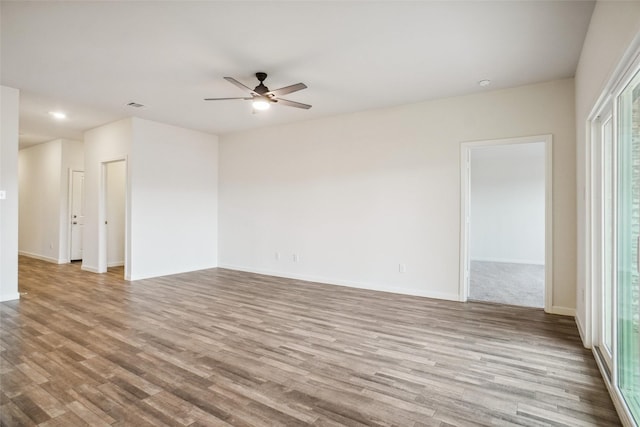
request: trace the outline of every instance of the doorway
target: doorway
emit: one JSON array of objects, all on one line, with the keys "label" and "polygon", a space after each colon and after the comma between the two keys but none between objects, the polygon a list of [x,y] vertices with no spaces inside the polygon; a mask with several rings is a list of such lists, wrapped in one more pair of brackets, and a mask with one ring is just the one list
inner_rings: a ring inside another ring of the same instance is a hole
[{"label": "doorway", "polygon": [[84,171],[70,170],[69,208],[70,216],[69,239],[69,258],[70,262],[81,261],[83,257],[83,240],[84,218]]},{"label": "doorway", "polygon": [[461,147],[462,158],[461,269],[461,286],[460,293],[462,301],[472,300],[540,308],[551,311],[551,135],[531,137],[463,143]]},{"label": "doorway", "polygon": [[100,252],[99,256],[100,272],[108,272],[127,277],[126,228],[126,222],[127,166],[125,159],[102,163],[102,177],[101,212]]}]

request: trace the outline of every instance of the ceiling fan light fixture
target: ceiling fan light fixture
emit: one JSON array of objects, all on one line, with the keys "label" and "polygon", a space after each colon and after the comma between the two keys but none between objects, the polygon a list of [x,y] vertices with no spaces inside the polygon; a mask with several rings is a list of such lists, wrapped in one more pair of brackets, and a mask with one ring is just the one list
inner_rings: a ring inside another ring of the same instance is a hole
[{"label": "ceiling fan light fixture", "polygon": [[67,118],[67,116],[64,112],[58,111],[51,111],[50,110],[49,115],[58,120],[63,120]]},{"label": "ceiling fan light fixture", "polygon": [[270,102],[263,99],[256,99],[258,100],[254,100],[252,104],[254,109],[259,111],[263,111],[269,109],[270,107]]}]

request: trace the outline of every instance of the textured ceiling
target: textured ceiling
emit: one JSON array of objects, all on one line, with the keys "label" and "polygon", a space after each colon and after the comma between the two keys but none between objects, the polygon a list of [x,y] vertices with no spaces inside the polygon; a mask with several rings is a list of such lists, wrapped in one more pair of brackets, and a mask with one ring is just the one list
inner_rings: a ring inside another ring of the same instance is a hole
[{"label": "textured ceiling", "polygon": [[[22,90],[20,114],[21,146],[62,137],[80,139],[84,130],[127,116],[135,116],[217,134],[320,117],[510,87],[573,76],[594,4],[589,1],[464,1],[432,2],[368,1],[346,2],[223,2],[1,2],[1,83]],[[258,70],[269,73],[266,83],[271,89],[299,82],[307,83],[308,89],[285,96],[289,99],[314,105],[307,111],[277,105],[265,113],[253,114],[248,101],[203,102],[203,97],[232,97],[244,94],[222,78],[229,75],[252,87],[258,84],[253,74]],[[46,112],[61,109],[70,116],[64,122],[54,122]],[[488,89],[477,86],[480,79],[492,79]],[[132,101],[146,105],[136,110],[125,105]]]}]

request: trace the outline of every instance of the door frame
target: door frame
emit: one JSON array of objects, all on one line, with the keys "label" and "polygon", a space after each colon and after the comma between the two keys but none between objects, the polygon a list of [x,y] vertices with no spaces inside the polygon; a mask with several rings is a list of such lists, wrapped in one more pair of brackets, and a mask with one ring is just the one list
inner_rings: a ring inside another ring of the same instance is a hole
[{"label": "door frame", "polygon": [[100,162],[100,179],[98,219],[98,273],[106,273],[108,268],[107,257],[107,237],[106,228],[104,227],[107,216],[107,166],[110,164],[123,161],[125,169],[125,186],[124,190],[125,204],[125,223],[124,238],[125,242],[124,269],[124,276],[125,280],[130,280],[130,200],[129,179],[130,175],[128,157],[126,156],[117,157],[104,161]]},{"label": "door frame", "polygon": [[[618,170],[617,123],[614,119],[617,115],[617,107],[611,98],[607,98],[590,123],[591,128],[589,146],[589,157],[590,161],[589,170],[591,175],[588,193],[589,209],[589,254],[590,258],[589,269],[589,286],[591,291],[588,299],[593,313],[592,338],[594,347],[600,347],[604,326],[604,317],[602,307],[604,296],[604,255],[603,248],[605,239],[603,226],[604,206],[604,147],[602,135],[603,118],[611,120],[612,126],[612,184],[613,210],[612,215],[614,234],[617,229],[618,220],[617,215],[618,184],[617,179]],[[617,273],[614,269],[617,265],[617,239],[614,235],[612,249],[612,266],[614,270],[612,280],[612,302],[611,313],[612,331],[611,356],[602,350],[600,355],[610,371],[611,377],[617,368],[614,353],[617,346],[617,328],[616,323],[617,313]]]},{"label": "door frame", "polygon": [[[66,219],[67,221],[67,243],[67,258],[68,262],[71,262],[72,246],[72,229],[71,218],[73,191],[73,172],[82,172],[84,175],[85,171],[84,170],[69,168],[68,173],[68,201],[67,212],[68,214]],[[84,198],[85,198],[84,189],[83,187],[83,193],[82,197],[83,201],[83,205],[85,203]],[[84,246],[84,240],[83,242],[83,248]]]},{"label": "door frame", "polygon": [[469,228],[470,222],[470,179],[471,175],[470,166],[470,158],[471,150],[475,148],[533,143],[544,143],[545,149],[545,286],[544,311],[548,313],[573,315],[560,307],[554,307],[553,302],[553,211],[552,203],[553,199],[552,165],[552,146],[553,138],[551,134],[532,136],[462,142],[460,146],[461,197],[460,204],[461,208],[460,215],[460,266],[459,301],[467,302],[469,291],[469,283],[470,247],[469,240],[470,232]]}]

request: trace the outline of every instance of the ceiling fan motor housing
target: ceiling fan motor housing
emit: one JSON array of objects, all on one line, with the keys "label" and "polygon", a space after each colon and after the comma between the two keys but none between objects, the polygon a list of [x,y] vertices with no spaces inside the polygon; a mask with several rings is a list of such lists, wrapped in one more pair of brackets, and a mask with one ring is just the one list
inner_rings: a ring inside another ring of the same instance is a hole
[{"label": "ceiling fan motor housing", "polygon": [[259,80],[260,84],[254,88],[254,91],[261,95],[263,95],[270,91],[269,90],[263,83],[263,81],[267,78],[267,74],[263,72],[258,72],[255,74],[257,79]]},{"label": "ceiling fan motor housing", "polygon": [[254,91],[261,95],[265,95],[270,90],[262,83],[259,84],[259,85],[254,88]]}]

